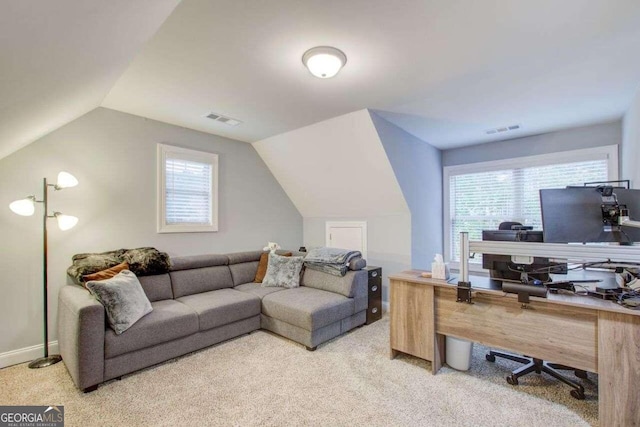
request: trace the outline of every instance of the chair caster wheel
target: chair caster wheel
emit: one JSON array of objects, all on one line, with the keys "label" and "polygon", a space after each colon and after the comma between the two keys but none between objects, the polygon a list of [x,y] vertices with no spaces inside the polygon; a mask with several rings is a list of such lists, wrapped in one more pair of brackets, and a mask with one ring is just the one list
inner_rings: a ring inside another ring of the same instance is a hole
[{"label": "chair caster wheel", "polygon": [[511,385],[518,385],[518,380],[513,374],[506,377],[507,384],[508,383]]},{"label": "chair caster wheel", "polygon": [[579,370],[575,370],[574,373],[576,377],[583,379],[587,379],[588,377],[586,371]]},{"label": "chair caster wheel", "polygon": [[495,362],[496,359],[494,355],[490,354],[486,354],[485,357],[487,361],[491,362]]},{"label": "chair caster wheel", "polygon": [[570,393],[572,397],[578,400],[583,400],[585,399],[585,395],[583,391],[575,389],[570,391]]}]

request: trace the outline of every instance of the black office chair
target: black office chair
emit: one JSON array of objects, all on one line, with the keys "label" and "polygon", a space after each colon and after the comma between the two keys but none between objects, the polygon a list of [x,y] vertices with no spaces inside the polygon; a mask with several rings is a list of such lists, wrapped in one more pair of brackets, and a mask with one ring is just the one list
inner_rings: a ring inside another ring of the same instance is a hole
[{"label": "black office chair", "polygon": [[584,388],[583,386],[558,372],[558,370],[573,370],[577,377],[585,379],[587,375],[585,371],[579,370],[563,365],[546,362],[540,359],[523,356],[514,355],[509,353],[497,351],[490,351],[486,356],[486,360],[490,362],[495,362],[495,358],[499,357],[517,362],[526,365],[513,371],[510,375],[506,377],[506,381],[512,385],[518,385],[518,378],[524,375],[534,372],[538,374],[544,372],[573,388],[570,393],[573,398],[580,400],[585,399]]},{"label": "black office chair", "polygon": [[[518,385],[518,378],[533,372],[540,374],[544,372],[573,388],[570,393],[572,397],[581,400],[585,399],[584,387],[576,382],[558,372],[558,370],[573,370],[575,375],[579,378],[586,379],[587,375],[585,371],[576,369],[563,365],[547,362],[540,359],[525,356],[521,356],[499,351],[491,351],[485,356],[487,361],[495,363],[496,357],[502,358],[520,363],[526,366],[514,370],[510,375],[506,377],[506,381],[512,385]],[[499,225],[499,230],[511,230],[513,226],[523,225],[517,222],[504,222]]]}]

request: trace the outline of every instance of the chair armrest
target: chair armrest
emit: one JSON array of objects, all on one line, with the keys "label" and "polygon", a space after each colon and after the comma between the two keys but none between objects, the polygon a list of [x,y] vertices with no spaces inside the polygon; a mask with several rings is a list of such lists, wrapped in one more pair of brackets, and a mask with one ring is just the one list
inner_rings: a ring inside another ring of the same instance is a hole
[{"label": "chair armrest", "polygon": [[60,353],[69,372],[77,387],[83,390],[103,382],[104,376],[105,311],[103,306],[84,288],[74,285],[62,286],[59,293],[58,302],[58,339]]}]

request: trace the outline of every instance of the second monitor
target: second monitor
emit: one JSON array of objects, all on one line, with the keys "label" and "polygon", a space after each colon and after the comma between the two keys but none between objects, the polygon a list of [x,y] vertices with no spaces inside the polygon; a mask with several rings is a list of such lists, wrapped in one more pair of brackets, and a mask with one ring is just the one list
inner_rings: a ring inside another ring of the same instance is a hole
[{"label": "second monitor", "polygon": [[[534,257],[527,259],[514,259],[509,255],[497,255],[485,254],[483,257],[483,268],[490,270],[490,277],[496,280],[523,283],[527,283],[530,280],[539,280],[546,284],[551,281],[550,273],[566,274],[567,268],[566,264],[551,262],[548,258]],[[484,230],[482,233],[482,240],[490,241],[533,242],[543,243],[543,231],[521,230]]]}]

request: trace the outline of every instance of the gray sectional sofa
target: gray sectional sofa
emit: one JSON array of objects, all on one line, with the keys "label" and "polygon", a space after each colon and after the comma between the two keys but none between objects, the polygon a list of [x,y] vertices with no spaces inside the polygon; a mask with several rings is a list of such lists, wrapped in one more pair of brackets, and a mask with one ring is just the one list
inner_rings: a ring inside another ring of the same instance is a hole
[{"label": "gray sectional sofa", "polygon": [[263,287],[258,283],[253,283],[261,251],[218,255],[208,255],[172,258],[171,271],[166,274],[138,277],[154,310],[119,336],[106,324],[104,307],[85,289],[76,285],[64,286],[59,293],[58,334],[60,352],[70,374],[78,388],[87,391],[95,390],[100,383],[232,338],[263,328],[302,344],[313,351],[318,345],[365,323],[368,300],[366,271],[350,271],[344,278],[309,269],[304,270],[300,288]]}]

